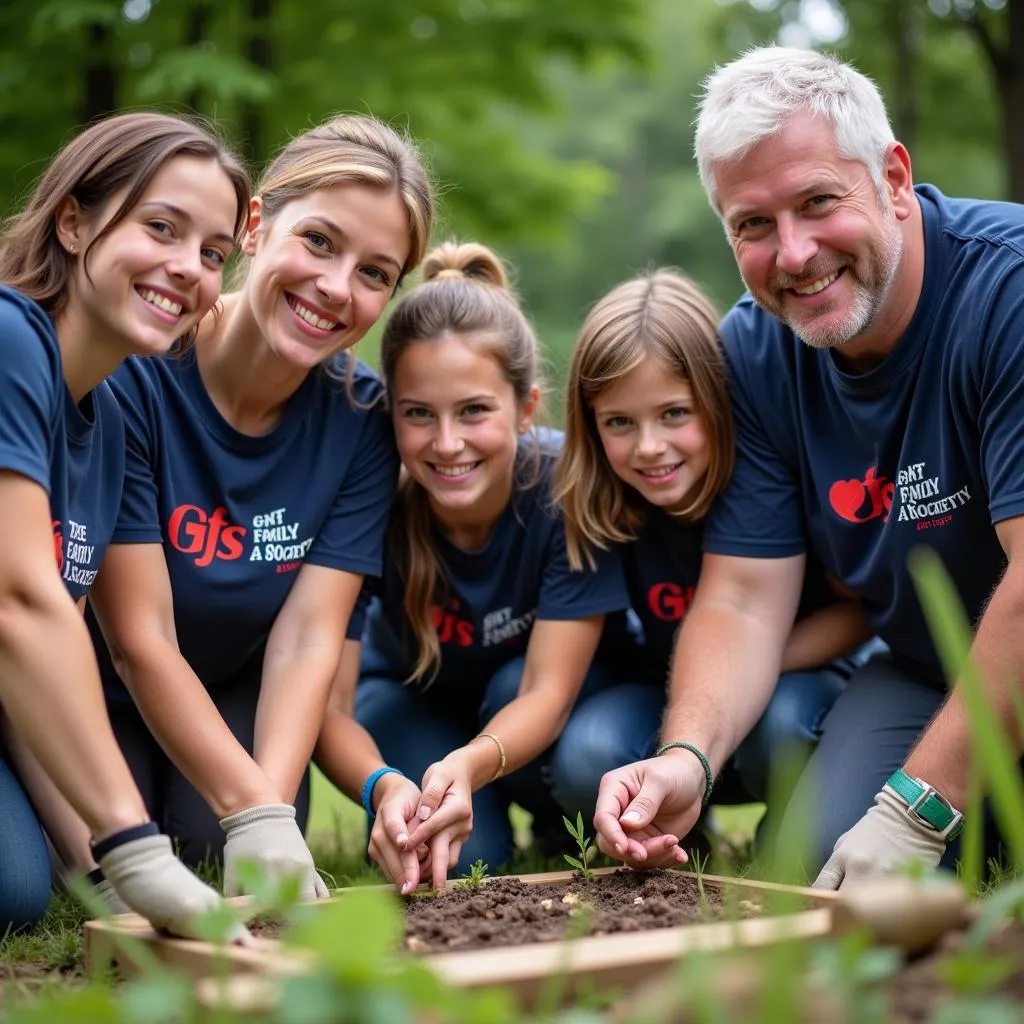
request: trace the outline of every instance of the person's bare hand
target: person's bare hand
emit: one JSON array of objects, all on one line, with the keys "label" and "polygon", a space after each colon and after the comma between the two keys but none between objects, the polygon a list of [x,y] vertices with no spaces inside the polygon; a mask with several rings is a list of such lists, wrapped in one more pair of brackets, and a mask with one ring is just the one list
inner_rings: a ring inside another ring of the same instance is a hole
[{"label": "person's bare hand", "polygon": [[397,773],[390,773],[381,778],[377,785],[382,791],[378,800],[377,811],[370,833],[368,853],[404,896],[413,891],[419,883],[424,863],[430,853],[425,844],[418,847],[410,843],[410,835],[417,823],[416,812],[421,796],[420,788],[412,781]]},{"label": "person's bare hand", "polygon": [[684,757],[669,754],[630,764],[606,774],[601,781],[594,819],[599,850],[634,867],[655,867],[688,862],[688,856],[679,844],[696,823],[701,812],[705,777],[699,762],[691,755]]},{"label": "person's bare hand", "polygon": [[443,889],[449,871],[455,867],[462,848],[473,828],[472,787],[468,764],[455,753],[430,766],[425,773],[422,782],[422,793],[416,813],[419,823],[408,839],[415,847],[426,843],[430,852],[432,886],[436,889]]}]

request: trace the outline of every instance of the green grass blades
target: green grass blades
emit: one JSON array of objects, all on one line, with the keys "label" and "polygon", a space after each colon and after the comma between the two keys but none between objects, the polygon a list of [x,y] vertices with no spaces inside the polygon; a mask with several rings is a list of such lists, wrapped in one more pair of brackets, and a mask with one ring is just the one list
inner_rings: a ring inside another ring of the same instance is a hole
[{"label": "green grass blades", "polygon": [[[986,695],[986,687],[969,655],[973,637],[957,593],[937,554],[931,548],[913,549],[909,558],[909,566],[946,676],[961,694],[969,721],[974,755],[990,800],[993,813],[1017,868],[1024,869],[1024,789],[1017,758],[1006,730],[993,710]],[[966,808],[970,815],[981,815],[981,806]],[[1014,679],[1009,685],[1018,686]]]}]

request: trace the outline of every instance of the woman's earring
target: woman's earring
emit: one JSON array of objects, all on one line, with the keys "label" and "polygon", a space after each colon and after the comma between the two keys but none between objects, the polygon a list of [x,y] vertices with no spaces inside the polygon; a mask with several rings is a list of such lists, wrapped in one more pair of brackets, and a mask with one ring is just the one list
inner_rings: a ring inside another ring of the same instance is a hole
[{"label": "woman's earring", "polygon": [[73,244],[69,245],[67,250],[70,255],[77,255],[77,246]]}]

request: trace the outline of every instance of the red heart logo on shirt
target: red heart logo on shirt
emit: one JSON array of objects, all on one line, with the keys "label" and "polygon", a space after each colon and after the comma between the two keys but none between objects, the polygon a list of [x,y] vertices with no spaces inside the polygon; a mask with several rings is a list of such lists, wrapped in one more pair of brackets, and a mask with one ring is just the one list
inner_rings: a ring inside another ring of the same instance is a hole
[{"label": "red heart logo on shirt", "polygon": [[857,514],[864,502],[866,493],[864,485],[860,480],[853,479],[834,482],[829,492],[829,501],[834,511],[842,518],[851,522],[861,522]]}]

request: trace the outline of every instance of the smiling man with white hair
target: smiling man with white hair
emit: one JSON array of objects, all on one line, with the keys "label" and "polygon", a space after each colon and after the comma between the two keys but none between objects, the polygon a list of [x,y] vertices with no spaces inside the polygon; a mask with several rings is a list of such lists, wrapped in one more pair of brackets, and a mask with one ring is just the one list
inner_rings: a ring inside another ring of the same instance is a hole
[{"label": "smiling man with white hair", "polygon": [[946,197],[931,185],[914,186],[909,153],[893,136],[881,97],[871,81],[848,64],[811,51],[766,46],[714,71],[705,84],[695,143],[700,174],[748,290],[721,324],[731,372],[738,442],[736,470],[708,523],[700,585],[678,640],[662,737],[665,754],[609,773],[602,782],[595,823],[604,852],[638,865],[684,859],[678,843],[695,822],[707,784],[755,723],[768,702],[799,596],[807,551],[818,556],[843,590],[861,597],[871,626],[891,648],[858,670],[821,725],[821,738],[796,790],[784,828],[810,824],[817,885],[834,888],[920,860],[931,866],[951,859],[963,821],[971,759],[968,719],[959,689],[947,689],[907,566],[908,552],[925,543],[940,554],[976,627],[973,655],[983,675],[988,701],[1019,746],[1013,703],[1024,655],[1024,207]]}]

